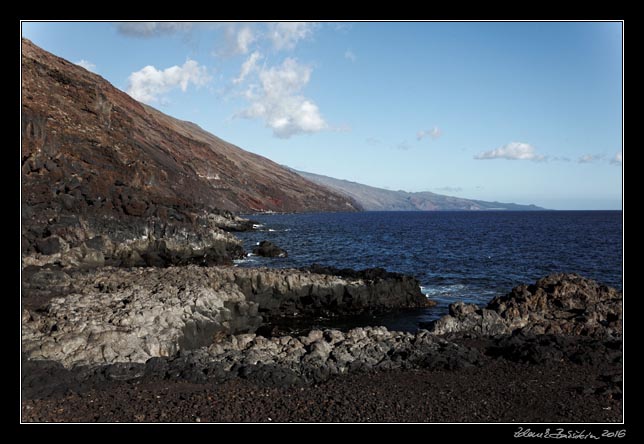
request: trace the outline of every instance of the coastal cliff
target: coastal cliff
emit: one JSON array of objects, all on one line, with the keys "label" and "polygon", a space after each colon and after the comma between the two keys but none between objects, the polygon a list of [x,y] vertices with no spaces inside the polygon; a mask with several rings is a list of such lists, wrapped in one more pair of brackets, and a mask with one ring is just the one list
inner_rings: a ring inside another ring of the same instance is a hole
[{"label": "coastal cliff", "polygon": [[21,117],[22,129],[21,192],[22,252],[25,266],[53,264],[95,267],[104,265],[127,266],[146,266],[229,263],[241,254],[240,242],[226,232],[246,229],[250,226],[231,212],[260,212],[355,211],[360,209],[353,201],[317,185],[263,157],[250,153],[222,140],[191,123],[175,119],[133,99],[99,76],[42,49],[22,38],[22,74]]}]

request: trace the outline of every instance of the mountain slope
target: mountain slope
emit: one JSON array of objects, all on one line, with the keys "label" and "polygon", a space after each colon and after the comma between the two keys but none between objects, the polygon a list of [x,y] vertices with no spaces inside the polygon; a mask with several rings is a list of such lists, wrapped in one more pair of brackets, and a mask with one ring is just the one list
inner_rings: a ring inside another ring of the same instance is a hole
[{"label": "mountain slope", "polygon": [[38,204],[63,199],[67,208],[80,209],[90,206],[93,212],[120,213],[141,216],[172,210],[185,213],[184,209],[219,209],[244,212],[265,211],[355,211],[360,209],[348,199],[311,182],[263,157],[247,152],[208,133],[194,124],[175,119],[136,101],[97,75],[39,48],[24,38],[22,44],[22,142],[23,204]]},{"label": "mountain slope", "polygon": [[523,211],[544,210],[534,205],[522,205],[511,203],[488,202],[447,196],[429,192],[415,192],[393,191],[369,186],[350,181],[337,179],[326,176],[294,170],[299,174],[307,179],[326,187],[354,200],[366,211],[440,211],[451,210],[455,211],[464,210],[502,210]]}]

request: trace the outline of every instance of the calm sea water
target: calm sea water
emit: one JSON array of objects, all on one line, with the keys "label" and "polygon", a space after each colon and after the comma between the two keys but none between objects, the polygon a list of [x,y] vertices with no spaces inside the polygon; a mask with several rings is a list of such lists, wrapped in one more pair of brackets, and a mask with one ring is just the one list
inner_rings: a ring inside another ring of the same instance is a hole
[{"label": "calm sea water", "polygon": [[494,296],[506,293],[519,283],[530,283],[552,272],[574,272],[621,289],[622,285],[622,211],[547,211],[543,212],[385,212],[259,215],[250,216],[261,224],[258,231],[238,234],[244,241],[244,247],[249,252],[260,240],[270,240],[288,251],[289,257],[280,259],[251,256],[238,262],[238,266],[302,267],[317,263],[334,267],[358,269],[376,267],[415,276],[420,282],[423,293],[439,303],[435,308],[421,310],[403,317],[391,316],[364,322],[384,324],[391,328],[414,330],[418,323],[435,319],[445,314],[450,303],[460,300],[484,305]]}]

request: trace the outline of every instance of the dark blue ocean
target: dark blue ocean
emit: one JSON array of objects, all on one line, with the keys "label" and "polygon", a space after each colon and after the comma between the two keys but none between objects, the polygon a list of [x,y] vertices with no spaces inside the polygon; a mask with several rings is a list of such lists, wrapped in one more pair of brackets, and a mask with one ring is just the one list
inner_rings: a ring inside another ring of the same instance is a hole
[{"label": "dark blue ocean", "polygon": [[532,283],[539,278],[553,272],[574,272],[617,288],[622,289],[622,211],[545,211],[541,212],[385,212],[253,215],[248,217],[261,223],[258,231],[236,234],[244,240],[244,248],[249,252],[260,240],[270,240],[288,251],[289,257],[280,259],[251,256],[238,262],[238,266],[303,267],[316,263],[336,267],[358,269],[376,267],[415,276],[420,282],[422,292],[439,304],[435,307],[419,311],[403,319],[386,317],[372,321],[393,328],[413,330],[418,323],[435,319],[445,314],[450,303],[460,300],[484,305],[494,296],[506,293],[520,283]]}]

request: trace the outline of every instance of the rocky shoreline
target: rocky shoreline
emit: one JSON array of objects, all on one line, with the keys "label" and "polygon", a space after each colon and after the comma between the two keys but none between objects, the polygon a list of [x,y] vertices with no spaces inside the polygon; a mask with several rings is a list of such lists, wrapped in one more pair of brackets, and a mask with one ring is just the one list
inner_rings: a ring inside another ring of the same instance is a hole
[{"label": "rocky shoreline", "polygon": [[50,299],[46,305],[30,309],[23,308],[22,352],[29,358],[54,360],[67,366],[119,362],[143,362],[149,358],[174,355],[177,351],[210,345],[219,338],[240,333],[255,332],[259,326],[274,319],[312,317],[321,313],[346,315],[365,311],[427,306],[428,302],[421,292],[416,279],[400,276],[381,278],[350,278],[295,270],[184,266],[185,267],[120,269],[106,267],[99,270],[40,270],[25,280],[26,299],[33,295],[42,300],[42,293],[51,290],[51,282],[60,283],[54,290],[57,296]]},{"label": "rocky shoreline", "polygon": [[[573,375],[574,369],[595,375],[593,388],[578,386],[571,388],[577,395],[603,399],[615,409],[621,408],[622,380],[621,293],[576,275],[551,275],[528,286],[518,286],[505,296],[495,298],[485,308],[459,303],[450,305],[450,313],[418,333],[392,332],[383,327],[354,328],[348,331],[312,330],[303,336],[282,335],[269,338],[255,332],[272,321],[299,315],[305,319],[321,312],[345,315],[370,310],[388,310],[404,307],[417,307],[427,303],[414,279],[377,269],[358,272],[313,266],[306,270],[241,269],[232,267],[201,267],[190,265],[165,268],[110,268],[60,271],[57,280],[66,284],[44,307],[23,310],[23,407],[30,406],[30,415],[54,399],[83,396],[115,385],[126,392],[136,385],[156,381],[160,386],[177,387],[188,383],[206,388],[249,383],[275,391],[339,383],[359,376],[371,380],[385,374],[422,374],[425,379],[436,373],[486,373],[499,366],[505,369],[525,365],[546,370],[557,364]],[[42,291],[37,284],[45,278],[35,273],[24,287],[34,292]]]},{"label": "rocky shoreline", "polygon": [[[66,205],[66,193],[50,200],[23,206],[22,245],[22,412],[24,421],[186,420],[185,405],[130,404],[133,388],[144,387],[142,397],[155,400],[158,390],[181,393],[187,386],[195,403],[203,407],[205,393],[214,393],[238,406],[231,420],[247,421],[258,417],[243,404],[235,403],[235,392],[254,393],[256,389],[271,390],[277,404],[264,406],[285,420],[337,420],[337,411],[327,409],[318,387],[327,387],[330,399],[355,399],[356,406],[345,409],[346,419],[408,421],[418,417],[416,413],[362,416],[358,406],[373,403],[377,411],[387,400],[371,401],[367,393],[378,390],[380,380],[405,391],[389,396],[404,404],[415,386],[448,376],[480,385],[498,379],[497,370],[518,385],[525,384],[521,372],[532,372],[536,386],[559,372],[567,374],[570,382],[555,398],[565,406],[570,395],[578,399],[575,409],[549,419],[571,420],[580,411],[586,411],[589,418],[617,421],[621,419],[622,293],[577,275],[550,275],[531,285],[521,285],[483,307],[460,303],[452,304],[447,315],[415,332],[395,332],[376,326],[346,330],[310,329],[315,320],[421,308],[431,305],[416,279],[381,269],[353,270],[312,265],[302,269],[236,268],[232,261],[247,254],[233,232],[253,229],[253,222],[226,212],[160,202],[140,213],[124,204],[116,211],[93,199],[91,205]],[[427,420],[469,421],[482,412],[443,405],[452,414],[436,414],[436,405],[421,409]],[[312,410],[301,411],[299,403],[293,404],[293,392],[321,405]],[[258,253],[278,257],[288,253],[267,241]],[[451,402],[481,400],[464,386]],[[88,393],[101,406],[113,412],[106,416],[84,404]],[[68,193],[84,195],[82,185],[71,180]],[[214,411],[203,419],[222,420],[221,414]],[[527,410],[516,420],[530,420],[532,413]],[[506,416],[488,413],[489,420],[500,420]],[[70,406],[67,410],[49,409],[57,404]],[[284,413],[287,405],[301,416]],[[601,406],[601,411],[588,412],[588,406]],[[504,396],[501,389],[490,397]],[[548,409],[539,412],[548,419]],[[442,397],[440,389],[431,396]],[[520,395],[515,402],[527,402]]]},{"label": "rocky shoreline", "polygon": [[[265,158],[244,151],[187,122],[177,120],[136,101],[97,76],[22,39],[21,280],[21,401],[23,422],[262,421],[620,421],[622,417],[622,293],[576,275],[552,275],[515,289],[484,307],[456,303],[449,307],[450,314],[414,333],[390,331],[378,326],[340,330],[311,328],[315,320],[421,308],[430,305],[415,278],[379,269],[349,270],[312,265],[305,269],[236,268],[233,263],[247,254],[234,232],[254,229],[255,223],[232,212],[360,211],[357,202],[310,182]],[[289,253],[267,239],[257,247],[255,255],[286,257]]]}]

